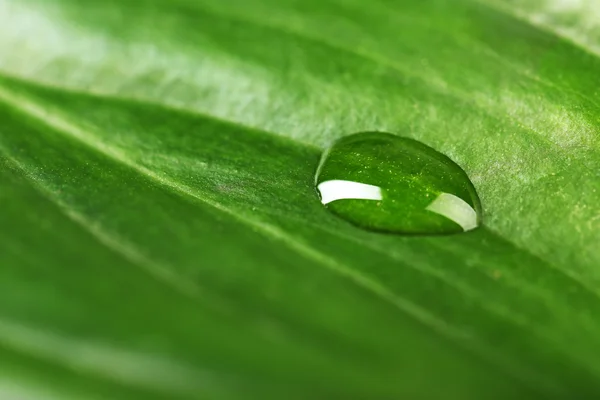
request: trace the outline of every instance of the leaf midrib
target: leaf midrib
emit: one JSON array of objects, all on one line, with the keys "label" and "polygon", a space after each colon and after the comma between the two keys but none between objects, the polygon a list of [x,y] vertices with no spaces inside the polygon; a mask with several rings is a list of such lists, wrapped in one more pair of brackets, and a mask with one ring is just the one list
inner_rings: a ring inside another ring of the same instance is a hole
[{"label": "leaf midrib", "polygon": [[[557,264],[538,255],[518,245],[504,236],[493,228],[484,226],[483,228],[515,247],[518,251],[534,257],[547,266],[558,271],[596,297],[600,299],[600,292],[596,290],[578,275],[574,273],[568,273]],[[132,99],[121,97],[113,97],[102,94],[96,94],[104,98],[113,98],[120,101],[133,101],[142,104],[155,106],[165,110],[170,110],[194,117],[200,117],[215,121],[236,128],[246,130],[255,130],[255,128],[248,127],[239,123],[223,120],[208,114],[202,114],[189,109],[183,109],[146,101],[139,99]],[[268,132],[260,131],[261,134],[272,136],[280,140],[287,141],[296,145],[300,145],[308,149],[316,151],[321,151],[317,146],[283,135],[275,135]],[[166,186],[171,186],[177,189],[178,187],[189,196],[199,198],[190,187],[183,187],[172,180],[167,179],[170,183]],[[245,217],[234,210],[226,207],[216,201],[205,198],[200,198],[205,202],[215,206],[217,209],[221,208],[229,210],[228,213],[232,213],[239,216]],[[118,155],[126,158],[128,162],[134,164],[153,175],[159,179],[166,179],[144,167],[130,160],[125,155]],[[48,88],[65,91],[74,95],[81,94],[71,89],[67,89],[57,85],[49,85]],[[360,243],[365,244],[370,248],[377,251],[382,251],[381,249],[368,243]],[[251,219],[250,225],[264,223],[258,219]],[[343,235],[344,238],[354,241],[358,240],[350,235]],[[96,145],[105,145],[100,141],[96,140]],[[269,224],[266,224],[280,232],[284,232]],[[393,258],[402,261],[394,254],[392,254]],[[330,232],[339,236],[341,233],[337,232]],[[112,149],[109,145],[109,148],[119,153],[121,151]],[[286,234],[291,239],[294,237]],[[537,179],[542,179],[545,177],[541,177]]]}]

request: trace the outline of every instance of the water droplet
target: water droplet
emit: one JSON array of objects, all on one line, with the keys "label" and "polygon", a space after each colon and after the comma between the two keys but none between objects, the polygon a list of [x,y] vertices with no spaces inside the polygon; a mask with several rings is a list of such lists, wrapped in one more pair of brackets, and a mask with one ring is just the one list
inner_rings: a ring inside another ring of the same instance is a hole
[{"label": "water droplet", "polygon": [[356,225],[370,230],[411,234],[449,234],[472,230],[480,224],[481,206],[475,190],[467,175],[457,164],[441,153],[418,141],[382,132],[364,132],[344,137],[336,142],[324,153],[317,171],[316,185],[322,204],[333,213]]}]

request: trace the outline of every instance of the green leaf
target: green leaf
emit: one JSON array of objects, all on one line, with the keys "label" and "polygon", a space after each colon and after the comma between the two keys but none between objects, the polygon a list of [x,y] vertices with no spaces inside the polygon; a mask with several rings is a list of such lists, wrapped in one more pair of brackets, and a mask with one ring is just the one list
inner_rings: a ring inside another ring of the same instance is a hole
[{"label": "green leaf", "polygon": [[[110,399],[420,399],[593,398],[600,395],[600,164],[597,93],[600,45],[599,7],[593,3],[556,0],[407,1],[309,0],[142,0],[138,1],[0,0],[0,394],[7,398]],[[386,235],[361,230],[332,215],[320,203],[314,188],[314,174],[322,150],[334,140],[356,132],[384,130],[420,141],[451,158],[467,172],[482,199],[484,227],[468,233],[441,237]]]}]

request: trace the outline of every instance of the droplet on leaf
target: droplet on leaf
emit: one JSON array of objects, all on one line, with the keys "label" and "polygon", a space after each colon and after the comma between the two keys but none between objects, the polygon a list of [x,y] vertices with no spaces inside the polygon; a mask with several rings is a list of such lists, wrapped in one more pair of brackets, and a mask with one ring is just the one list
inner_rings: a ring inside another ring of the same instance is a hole
[{"label": "droplet on leaf", "polygon": [[455,163],[443,154],[418,141],[382,132],[362,132],[342,138],[325,151],[316,174],[316,187],[323,205],[336,215],[358,226],[369,230],[410,234],[446,234],[464,232],[474,229],[480,224],[481,206],[475,189],[465,172]]}]

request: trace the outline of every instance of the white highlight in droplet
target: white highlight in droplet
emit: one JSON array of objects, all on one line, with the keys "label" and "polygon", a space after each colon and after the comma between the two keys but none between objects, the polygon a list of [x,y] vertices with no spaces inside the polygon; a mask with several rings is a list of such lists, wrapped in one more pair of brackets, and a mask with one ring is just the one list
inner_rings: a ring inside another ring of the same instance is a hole
[{"label": "white highlight in droplet", "polygon": [[338,180],[332,180],[319,183],[316,187],[321,195],[321,201],[324,205],[337,200],[346,199],[379,200],[382,200],[382,192],[380,187],[376,186],[352,181]]},{"label": "white highlight in droplet", "polygon": [[477,215],[476,211],[469,204],[459,197],[448,193],[441,193],[426,209],[443,216],[453,221],[462,227],[464,231],[468,231],[474,229],[478,226]]}]

